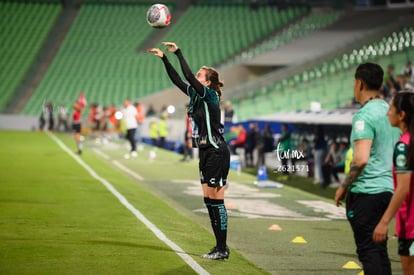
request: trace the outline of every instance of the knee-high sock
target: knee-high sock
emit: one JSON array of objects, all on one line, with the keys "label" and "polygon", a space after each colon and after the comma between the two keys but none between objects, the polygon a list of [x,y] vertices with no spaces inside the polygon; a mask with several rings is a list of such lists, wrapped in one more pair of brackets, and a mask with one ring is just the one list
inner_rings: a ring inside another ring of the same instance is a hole
[{"label": "knee-high sock", "polygon": [[211,202],[210,198],[204,197],[204,202],[208,211],[212,228],[216,241],[216,247],[218,244],[218,238],[217,234],[218,234],[217,230],[218,226],[217,228],[218,221],[214,214],[213,210],[212,209]]},{"label": "knee-high sock", "polygon": [[83,147],[82,141],[78,141],[80,142],[77,142],[77,149],[78,151],[82,151]]},{"label": "knee-high sock", "polygon": [[221,251],[225,251],[227,247],[226,243],[227,239],[227,212],[226,208],[224,204],[224,200],[220,200],[210,199],[211,206],[213,214],[216,218],[217,222],[215,226],[216,226],[217,234],[216,238],[217,244],[217,248]]}]

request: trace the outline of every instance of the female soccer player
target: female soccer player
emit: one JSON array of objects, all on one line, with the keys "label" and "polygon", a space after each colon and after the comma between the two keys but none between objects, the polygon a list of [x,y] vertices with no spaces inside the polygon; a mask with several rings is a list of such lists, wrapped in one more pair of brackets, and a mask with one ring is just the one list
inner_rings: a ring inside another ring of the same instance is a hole
[{"label": "female soccer player", "polygon": [[218,73],[212,68],[204,66],[200,68],[195,77],[189,67],[180,50],[174,42],[163,42],[162,44],[166,46],[166,50],[175,54],[179,60],[182,71],[189,84],[184,82],[161,50],[157,48],[147,50],[161,58],[165,66],[167,72],[172,82],[190,99],[188,104],[187,113],[191,120],[192,124],[192,143],[194,148],[199,148],[199,169],[203,192],[204,201],[209,213],[211,223],[216,240],[216,246],[208,253],[202,255],[201,258],[214,259],[224,259],[229,257],[230,252],[226,244],[227,236],[227,212],[224,202],[224,194],[230,163],[230,154],[226,143],[223,136],[224,130],[223,126],[220,121],[220,106],[221,88],[223,84],[219,79]]},{"label": "female soccer player", "polygon": [[402,134],[394,149],[393,162],[393,175],[395,192],[390,202],[388,207],[374,231],[372,239],[376,242],[381,242],[386,241],[388,225],[394,216],[396,217],[396,233],[398,237],[399,247],[398,251],[400,256],[403,271],[405,275],[414,275],[414,93],[410,92],[400,92],[395,95],[391,101],[390,107],[387,114],[391,125],[400,129]]}]

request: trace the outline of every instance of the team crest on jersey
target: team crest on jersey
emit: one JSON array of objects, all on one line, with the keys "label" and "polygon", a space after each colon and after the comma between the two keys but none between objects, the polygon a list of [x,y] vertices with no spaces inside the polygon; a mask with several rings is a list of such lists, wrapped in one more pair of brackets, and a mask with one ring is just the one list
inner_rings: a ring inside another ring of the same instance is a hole
[{"label": "team crest on jersey", "polygon": [[401,154],[397,156],[396,159],[396,166],[399,167],[405,167],[406,165],[406,156],[402,154]]},{"label": "team crest on jersey", "polygon": [[355,130],[359,132],[363,131],[365,126],[364,123],[364,121],[363,120],[359,120],[355,122]]}]

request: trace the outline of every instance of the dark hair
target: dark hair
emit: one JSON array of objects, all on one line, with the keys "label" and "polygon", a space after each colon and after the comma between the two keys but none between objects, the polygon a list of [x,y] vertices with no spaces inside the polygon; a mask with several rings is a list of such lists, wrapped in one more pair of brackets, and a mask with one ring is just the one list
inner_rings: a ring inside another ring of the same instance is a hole
[{"label": "dark hair", "polygon": [[414,93],[410,92],[398,92],[394,97],[392,102],[398,114],[405,112],[404,122],[410,134],[410,141],[408,146],[407,159],[408,167],[414,169]]},{"label": "dark hair", "polygon": [[384,73],[383,69],[377,64],[367,62],[369,63],[364,63],[359,65],[356,70],[355,75],[355,79],[358,79],[362,81],[364,85],[366,90],[380,90],[381,86],[382,86]]},{"label": "dark hair", "polygon": [[211,82],[209,89],[210,88],[214,90],[218,93],[220,98],[221,98],[222,93],[221,88],[222,87],[224,86],[222,82],[219,79],[219,75],[217,71],[213,68],[205,66],[203,66],[200,68],[206,71],[206,80]]}]

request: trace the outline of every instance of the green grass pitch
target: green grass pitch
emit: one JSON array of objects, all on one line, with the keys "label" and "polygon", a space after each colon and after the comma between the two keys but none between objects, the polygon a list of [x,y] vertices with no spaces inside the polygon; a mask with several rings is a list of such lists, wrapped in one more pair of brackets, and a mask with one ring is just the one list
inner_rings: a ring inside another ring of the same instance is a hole
[{"label": "green grass pitch", "polygon": [[[108,182],[135,208],[139,211],[173,242],[183,249],[201,268],[211,274],[360,274],[361,269],[347,269],[342,266],[351,261],[360,265],[357,259],[351,230],[346,220],[339,218],[330,218],[329,213],[308,205],[311,201],[326,206],[332,204],[332,190],[323,190],[312,185],[308,179],[294,177],[288,180],[283,188],[259,188],[254,185],[255,176],[245,173],[239,175],[231,170],[226,198],[229,215],[228,243],[232,252],[228,261],[214,261],[201,259],[199,255],[208,251],[215,243],[202,201],[196,162],[183,163],[179,161],[180,156],[172,152],[157,150],[157,157],[152,162],[148,158],[149,147],[141,151],[136,159],[125,160],[123,156],[127,151],[123,141],[103,146],[87,140],[81,160],[101,178]],[[95,178],[76,161],[77,157],[64,151],[47,133],[31,132],[0,131],[0,274],[192,274],[196,273],[176,252],[158,238],[99,181]],[[402,274],[395,238],[389,241],[389,251],[394,274]],[[71,135],[55,134],[74,153],[75,144]],[[297,237],[302,237],[307,243],[291,242]],[[268,230],[273,225],[277,225],[282,230]]]}]

